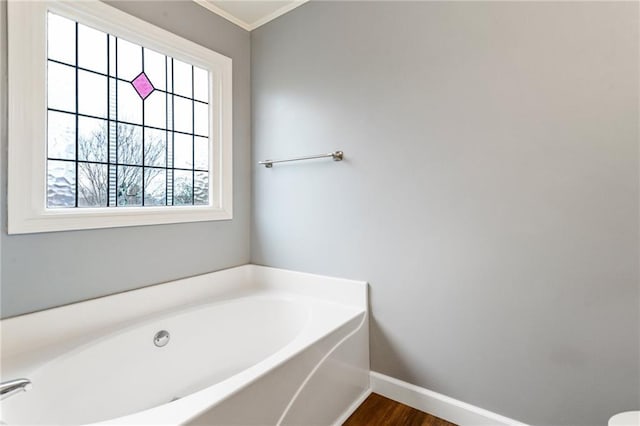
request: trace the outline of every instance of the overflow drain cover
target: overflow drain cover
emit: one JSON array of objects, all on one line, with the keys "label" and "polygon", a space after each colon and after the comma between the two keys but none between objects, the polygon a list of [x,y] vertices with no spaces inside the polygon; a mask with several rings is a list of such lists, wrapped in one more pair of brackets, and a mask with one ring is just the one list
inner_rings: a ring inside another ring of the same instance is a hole
[{"label": "overflow drain cover", "polygon": [[170,335],[168,331],[164,330],[161,330],[155,334],[153,341],[154,341],[155,346],[160,347],[167,345],[170,339]]}]

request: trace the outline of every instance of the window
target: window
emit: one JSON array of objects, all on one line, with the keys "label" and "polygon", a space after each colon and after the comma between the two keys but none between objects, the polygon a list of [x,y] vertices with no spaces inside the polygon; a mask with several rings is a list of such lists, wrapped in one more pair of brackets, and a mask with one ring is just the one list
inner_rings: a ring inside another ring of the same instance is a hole
[{"label": "window", "polygon": [[231,218],[231,60],[225,57],[96,1],[68,3],[52,2],[9,2],[9,233],[19,233],[227,219]]}]

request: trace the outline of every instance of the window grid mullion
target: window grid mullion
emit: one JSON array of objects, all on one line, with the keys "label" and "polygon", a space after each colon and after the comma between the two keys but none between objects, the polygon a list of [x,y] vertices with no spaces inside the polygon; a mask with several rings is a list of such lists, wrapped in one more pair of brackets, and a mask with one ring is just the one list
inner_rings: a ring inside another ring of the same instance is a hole
[{"label": "window grid mullion", "polygon": [[191,69],[191,76],[192,88],[191,86],[192,94],[191,92],[192,98],[192,136],[191,140],[192,146],[192,176],[191,199],[191,204],[195,206],[195,134],[195,97],[195,90],[194,77],[195,79],[194,68],[192,64]]},{"label": "window grid mullion", "polygon": [[79,26],[78,22],[75,22],[75,113],[76,111],[75,118],[75,207],[78,207],[79,183],[79,175],[78,170],[79,166],[78,162],[79,138],[79,91],[78,82],[79,78],[78,61],[78,40]]},{"label": "window grid mullion", "polygon": [[175,173],[174,169],[175,163],[175,105],[173,91],[174,93],[174,70],[175,72],[174,64],[174,60],[175,59],[171,58],[171,94],[172,92],[171,101],[171,109],[172,113],[171,117],[172,125],[171,123],[172,133],[172,142],[171,171],[171,180],[172,194],[171,205],[175,205]]},{"label": "window grid mullion", "polygon": [[[77,161],[73,159],[68,159],[52,157],[47,157],[47,160],[56,161],[75,163]],[[83,163],[101,165],[108,165],[108,163],[103,162],[99,161],[89,160],[78,160],[78,162]],[[120,163],[113,163],[110,165],[114,165],[126,167],[140,167],[140,164]],[[146,166],[147,168],[160,169],[169,169],[168,167],[158,166]],[[174,170],[187,171],[192,171],[192,168],[183,168],[179,167]],[[197,172],[208,172],[208,170],[200,169],[193,169]]]},{"label": "window grid mullion", "polygon": [[[141,203],[143,207],[145,204],[145,194],[146,190],[145,185],[145,98],[142,101],[142,147],[142,165],[141,188],[142,193],[141,196]],[[144,47],[141,47],[141,53],[142,71],[144,74]]]},{"label": "window grid mullion", "polygon": [[[115,145],[116,165],[119,161],[119,146],[118,139],[119,141],[118,102],[118,97],[119,87],[118,80],[116,80],[115,107],[116,114],[115,137]],[[118,195],[119,189],[119,166],[117,165],[114,167],[115,171],[116,188],[115,195],[115,208],[119,205]],[[118,78],[119,76],[118,61],[118,37],[115,37],[115,77]]]},{"label": "window grid mullion", "polygon": [[[169,118],[169,114],[168,95],[165,91],[165,127],[167,128],[165,131],[165,167],[168,167],[169,135],[168,124]],[[168,201],[169,201],[168,181],[169,177],[168,172],[165,168],[165,206],[169,205]],[[166,55],[165,58],[165,89],[168,90],[168,60]]]},{"label": "window grid mullion", "polygon": [[[106,48],[107,72],[107,138],[107,164],[111,163],[110,153],[111,155],[110,149],[111,141],[110,137],[111,133],[111,112],[110,85],[110,79],[109,75],[110,69],[110,38],[108,34],[106,34],[106,42],[107,50]],[[110,185],[110,167],[111,166],[107,165],[107,183],[106,204],[109,208],[109,196],[111,188]]]}]

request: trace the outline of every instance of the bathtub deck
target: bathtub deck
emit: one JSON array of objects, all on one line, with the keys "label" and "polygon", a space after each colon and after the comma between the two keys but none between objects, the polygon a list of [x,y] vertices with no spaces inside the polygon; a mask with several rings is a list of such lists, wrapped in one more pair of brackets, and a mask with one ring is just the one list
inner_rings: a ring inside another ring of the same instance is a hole
[{"label": "bathtub deck", "polygon": [[374,393],[372,393],[346,421],[342,426],[450,426],[457,426],[447,421]]}]

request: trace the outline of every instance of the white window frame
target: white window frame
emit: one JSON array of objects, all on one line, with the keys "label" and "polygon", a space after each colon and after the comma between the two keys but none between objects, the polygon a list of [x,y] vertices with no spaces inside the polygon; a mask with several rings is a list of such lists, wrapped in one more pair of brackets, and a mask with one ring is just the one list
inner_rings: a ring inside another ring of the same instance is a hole
[{"label": "white window frame", "polygon": [[[96,0],[72,1],[33,1],[9,0],[8,5],[8,86],[9,126],[8,179],[8,233],[12,234],[147,225],[232,219],[232,59],[222,55],[130,15]],[[47,209],[47,139],[46,135],[47,91],[46,83],[47,55],[46,47],[48,10],[52,12],[207,70],[210,76],[209,87],[210,119],[209,140],[209,205],[201,206],[124,207]]]}]

